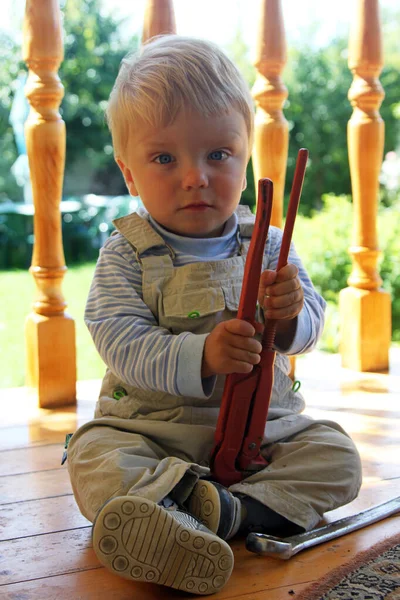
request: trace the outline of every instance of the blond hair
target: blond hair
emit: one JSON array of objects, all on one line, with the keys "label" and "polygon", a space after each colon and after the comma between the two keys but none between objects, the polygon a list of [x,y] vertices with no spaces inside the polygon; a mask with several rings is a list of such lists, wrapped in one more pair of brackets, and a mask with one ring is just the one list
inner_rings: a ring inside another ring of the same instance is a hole
[{"label": "blond hair", "polygon": [[115,157],[124,157],[128,144],[129,136],[134,130],[135,123],[149,124],[153,127],[170,125],[178,113],[183,107],[188,107],[205,116],[213,116],[226,113],[233,108],[243,115],[248,132],[250,148],[252,143],[254,123],[254,114],[253,103],[249,89],[238,69],[216,44],[205,40],[173,35],[166,35],[154,38],[144,45],[138,53],[128,54],[123,60],[106,109],[107,122],[112,134]]}]

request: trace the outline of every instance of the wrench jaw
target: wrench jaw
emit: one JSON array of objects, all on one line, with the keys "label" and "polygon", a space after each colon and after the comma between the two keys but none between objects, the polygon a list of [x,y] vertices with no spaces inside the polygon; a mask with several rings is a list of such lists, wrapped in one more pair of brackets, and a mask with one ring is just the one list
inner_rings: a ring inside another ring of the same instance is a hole
[{"label": "wrench jaw", "polygon": [[255,533],[251,533],[247,536],[246,543],[246,549],[251,552],[285,560],[290,558],[294,555],[293,547],[291,543],[280,538],[268,535]]},{"label": "wrench jaw", "polygon": [[279,538],[272,536],[259,533],[250,533],[247,538],[246,543],[246,547],[249,551],[264,555],[286,560],[303,550],[342,536],[377,522],[387,517],[400,512],[400,497],[396,497],[380,505],[374,506],[359,513],[345,517],[337,521],[332,522],[310,531],[306,531],[302,533],[286,538]]}]

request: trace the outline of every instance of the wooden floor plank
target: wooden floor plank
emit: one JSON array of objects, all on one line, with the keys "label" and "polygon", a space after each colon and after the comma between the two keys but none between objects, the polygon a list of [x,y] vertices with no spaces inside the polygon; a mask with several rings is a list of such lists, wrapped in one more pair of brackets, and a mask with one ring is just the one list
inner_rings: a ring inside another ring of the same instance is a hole
[{"label": "wooden floor plank", "polygon": [[14,449],[25,448],[50,444],[64,444],[66,434],[75,432],[79,427],[88,421],[92,417],[94,405],[86,413],[78,418],[73,412],[54,413],[53,415],[46,414],[31,419],[27,416],[24,423],[19,416],[18,422],[0,426],[0,453]]},{"label": "wooden floor plank", "polygon": [[[42,446],[52,444],[64,444],[66,434],[75,430],[77,423],[76,419],[72,419],[63,421],[61,429],[59,424],[59,429],[52,430],[48,427],[44,427],[41,423],[29,424],[22,424],[18,426],[0,427],[0,460],[2,460],[2,452],[17,449]],[[86,421],[82,419],[81,424]]]},{"label": "wooden floor plank", "polygon": [[30,388],[23,387],[8,389],[0,388],[0,404],[2,408],[0,427],[2,429],[28,425],[33,428],[39,424],[44,430],[55,431],[66,428],[70,431],[75,431],[79,423],[87,421],[93,417],[95,404],[98,397],[101,384],[99,380],[77,382],[77,405],[62,407],[56,410],[38,408],[37,398]]},{"label": "wooden floor plank", "polygon": [[25,473],[48,470],[53,470],[61,467],[61,462],[64,449],[64,444],[50,444],[46,445],[3,451],[0,455],[1,459],[0,464],[0,477],[10,475],[17,475]]},{"label": "wooden floor plank", "polygon": [[73,494],[59,497],[34,500],[9,504],[0,507],[0,521],[1,525],[0,532],[0,541],[63,531],[91,525],[89,521],[81,515],[77,506]]},{"label": "wooden floor plank", "polygon": [[69,531],[4,541],[0,543],[0,586],[6,584],[52,576],[75,571],[97,567],[99,563],[91,547],[91,527],[82,527],[84,528]]},{"label": "wooden floor plank", "polygon": [[63,468],[38,472],[6,476],[0,478],[0,505],[44,498],[51,496],[54,497],[72,493],[72,489],[65,465]]}]

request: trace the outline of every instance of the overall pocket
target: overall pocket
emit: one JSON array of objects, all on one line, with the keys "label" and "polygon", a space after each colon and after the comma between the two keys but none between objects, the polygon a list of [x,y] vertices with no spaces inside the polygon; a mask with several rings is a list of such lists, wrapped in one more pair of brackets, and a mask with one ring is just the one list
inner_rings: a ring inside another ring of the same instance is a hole
[{"label": "overall pocket", "polygon": [[225,300],[223,290],[219,287],[209,287],[185,292],[185,289],[177,290],[176,293],[169,295],[163,297],[163,314],[160,320],[160,324],[168,329],[175,334],[179,334],[185,331],[189,331],[198,334],[210,332],[213,328],[217,324],[223,320],[223,313],[225,309]]}]

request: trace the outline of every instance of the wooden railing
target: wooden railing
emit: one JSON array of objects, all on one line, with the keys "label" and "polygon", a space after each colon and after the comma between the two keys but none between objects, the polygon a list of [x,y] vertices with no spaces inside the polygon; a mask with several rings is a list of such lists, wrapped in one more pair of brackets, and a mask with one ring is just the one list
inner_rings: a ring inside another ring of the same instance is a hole
[{"label": "wooden railing", "polygon": [[[29,68],[29,76],[26,91],[32,109],[26,126],[27,148],[31,171],[35,212],[35,242],[31,271],[38,287],[38,297],[27,320],[26,339],[28,354],[28,384],[37,389],[40,407],[50,407],[75,402],[75,341],[73,320],[65,313],[66,305],[61,292],[61,284],[66,269],[62,249],[60,217],[60,207],[65,148],[65,127],[58,110],[64,90],[56,72],[63,57],[58,0],[27,0],[24,34],[24,58]],[[341,292],[340,305],[342,324],[341,351],[344,365],[357,370],[386,370],[389,365],[388,357],[390,342],[390,296],[380,289],[381,281],[377,270],[378,246],[376,231],[378,176],[382,159],[384,127],[378,111],[383,95],[378,77],[382,67],[378,0],[358,0],[358,10],[350,40],[349,66],[355,77],[348,96],[354,108],[348,131],[349,153],[354,205],[354,233],[350,252],[353,262],[353,271],[349,279],[349,287]],[[288,147],[288,126],[282,110],[288,92],[281,78],[286,61],[286,45],[281,0],[263,0],[258,21],[259,25],[256,62],[257,76],[253,91],[256,107],[255,141],[253,159],[255,178],[270,177],[274,182],[274,201],[273,224],[281,226],[283,215],[283,199]],[[147,0],[142,42],[156,35],[176,32],[173,0]]]},{"label": "wooden railing", "polygon": [[66,271],[62,242],[60,210],[65,159],[65,125],[58,110],[64,93],[64,89],[57,73],[63,54],[61,22],[58,0],[27,0],[24,25],[24,42],[23,53],[29,72],[25,91],[31,107],[25,129],[35,211],[34,216],[34,233],[35,237],[31,270],[37,287],[37,295],[32,312],[26,319],[27,375],[27,385],[36,389],[40,406],[48,408],[74,403],[76,399],[76,352],[74,321],[65,313],[66,305],[61,289],[62,281]]},{"label": "wooden railing", "polygon": [[270,178],[274,184],[274,194],[271,224],[278,227],[282,226],[284,192],[289,140],[288,124],[283,114],[282,108],[285,101],[288,96],[288,92],[282,80],[281,75],[287,60],[285,35],[281,4],[281,0],[264,0],[261,5],[261,12],[258,23],[257,47],[255,65],[257,72],[257,76],[252,92],[256,105],[254,147],[252,158],[255,181],[265,177]]},{"label": "wooden railing", "polygon": [[142,43],[144,43],[153,37],[166,34],[176,34],[176,27],[173,0],[147,0],[145,11],[142,35]]},{"label": "wooden railing", "polygon": [[349,250],[352,258],[353,268],[348,281],[349,287],[340,292],[341,338],[341,353],[343,366],[360,371],[378,371],[387,370],[389,365],[388,355],[391,338],[391,296],[380,287],[382,283],[377,267],[379,253],[376,224],[378,195],[378,179],[383,157],[384,139],[384,124],[379,113],[379,108],[384,97],[384,92],[378,78],[383,66],[378,0],[358,0],[357,9],[350,38],[348,63],[354,77],[349,93],[349,99],[354,109],[348,125],[348,144],[354,211],[352,244]]}]

